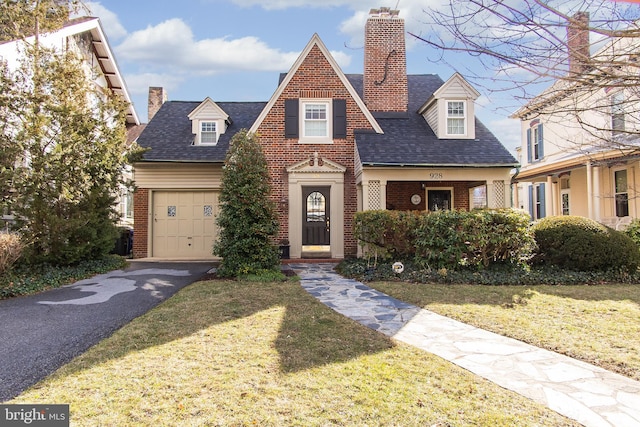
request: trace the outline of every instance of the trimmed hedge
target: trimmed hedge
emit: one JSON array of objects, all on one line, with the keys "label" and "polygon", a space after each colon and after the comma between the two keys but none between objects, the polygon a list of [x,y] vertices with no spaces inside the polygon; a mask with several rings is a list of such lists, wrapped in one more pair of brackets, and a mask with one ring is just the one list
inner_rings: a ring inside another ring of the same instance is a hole
[{"label": "trimmed hedge", "polygon": [[358,212],[355,217],[355,235],[368,255],[374,254],[384,260],[393,258],[414,261],[423,268],[433,269],[442,268],[455,269],[463,267],[475,267],[486,268],[493,264],[512,263],[519,263],[527,260],[534,247],[534,241],[528,227],[530,217],[523,211],[508,209],[493,210],[417,212],[387,211],[383,210]]},{"label": "trimmed hedge", "polygon": [[557,216],[544,218],[534,223],[532,228],[538,248],[532,261],[537,264],[555,266],[565,269],[583,271],[593,271],[620,270],[635,272],[640,264],[640,252],[635,242],[628,236],[623,233],[607,227],[591,219],[575,216]]}]

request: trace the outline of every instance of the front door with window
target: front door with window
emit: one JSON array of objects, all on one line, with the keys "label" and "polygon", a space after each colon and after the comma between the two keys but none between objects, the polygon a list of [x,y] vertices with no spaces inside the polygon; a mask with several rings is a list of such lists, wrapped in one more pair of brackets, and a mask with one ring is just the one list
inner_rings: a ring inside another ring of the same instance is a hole
[{"label": "front door with window", "polygon": [[329,198],[330,192],[330,187],[303,187],[303,235],[302,244],[311,246],[322,245],[330,245],[330,223],[329,212],[330,202]]},{"label": "front door with window", "polygon": [[428,202],[427,209],[430,211],[447,210],[451,209],[451,190],[428,190]]}]

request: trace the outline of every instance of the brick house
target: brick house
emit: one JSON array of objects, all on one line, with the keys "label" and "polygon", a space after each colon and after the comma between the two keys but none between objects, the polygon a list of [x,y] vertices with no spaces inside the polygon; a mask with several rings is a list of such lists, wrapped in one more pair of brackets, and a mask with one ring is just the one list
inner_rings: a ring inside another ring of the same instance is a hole
[{"label": "brick house", "polygon": [[211,258],[211,246],[217,235],[215,223],[223,162],[232,136],[245,127],[258,135],[269,164],[272,186],[280,223],[280,239],[289,240],[291,258],[318,257],[340,258],[357,255],[357,245],[352,232],[354,214],[358,211],[373,209],[427,210],[448,209],[467,209],[477,206],[510,207],[510,171],[518,163],[493,135],[474,117],[474,101],[480,94],[457,73],[445,82],[436,75],[406,75],[404,21],[398,17],[397,11],[382,8],[372,11],[365,28],[365,69],[363,75],[345,75],[317,34],[312,37],[288,73],[281,75],[277,90],[267,102],[215,102],[208,98],[201,102],[163,102],[165,92],[160,88],[150,88],[150,122],[138,140],[139,145],[150,147],[143,160],[134,165],[136,184],[134,257],[171,258]]}]

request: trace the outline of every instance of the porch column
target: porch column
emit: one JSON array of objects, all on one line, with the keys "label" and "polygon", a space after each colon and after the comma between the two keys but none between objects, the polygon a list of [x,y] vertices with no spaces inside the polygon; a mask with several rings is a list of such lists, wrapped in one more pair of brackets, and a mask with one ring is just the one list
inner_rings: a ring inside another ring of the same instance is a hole
[{"label": "porch column", "polygon": [[386,210],[386,190],[387,182],[385,181],[380,181],[380,209],[385,210]]},{"label": "porch column", "polygon": [[589,160],[586,165],[587,183],[587,199],[588,217],[592,219],[594,218],[593,211],[593,203],[592,196],[593,198],[592,177],[592,165]]},{"label": "porch column", "polygon": [[546,216],[556,216],[555,207],[555,193],[553,185],[552,176],[548,175],[547,177],[546,186],[548,190],[545,193],[545,205],[551,212],[546,211]]},{"label": "porch column", "polygon": [[600,221],[601,217],[600,200],[601,202],[600,179],[600,168],[595,166],[592,168],[593,190],[593,197],[594,195],[593,204],[594,217],[591,217],[597,221]]},{"label": "porch column", "polygon": [[513,203],[513,208],[519,209],[520,205],[519,200],[519,186],[517,182],[512,185]]},{"label": "porch column", "polygon": [[369,203],[369,181],[363,181],[362,184],[362,210],[365,211],[370,210]]}]

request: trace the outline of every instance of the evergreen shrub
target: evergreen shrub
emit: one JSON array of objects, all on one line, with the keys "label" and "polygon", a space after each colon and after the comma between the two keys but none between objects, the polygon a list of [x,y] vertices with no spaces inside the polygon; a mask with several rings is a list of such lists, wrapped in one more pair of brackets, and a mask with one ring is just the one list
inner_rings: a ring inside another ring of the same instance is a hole
[{"label": "evergreen shrub", "polygon": [[216,221],[221,230],[212,253],[219,256],[223,259],[217,272],[221,277],[235,277],[254,274],[264,274],[264,270],[278,270],[280,261],[278,247],[273,243],[279,227],[274,204],[270,198],[271,188],[267,162],[257,137],[243,129],[233,136],[223,169],[221,194],[219,198],[220,212]]},{"label": "evergreen shrub", "polygon": [[640,264],[640,252],[635,242],[628,236],[623,233],[607,227],[591,219],[575,216],[558,216],[544,218],[534,223],[532,228],[538,247],[533,259],[534,263],[550,266],[556,266],[567,270],[588,271],[623,270],[631,272],[635,272]]}]

